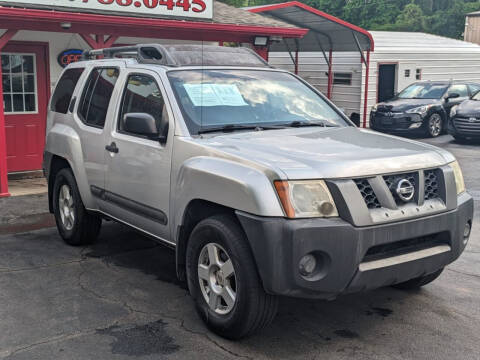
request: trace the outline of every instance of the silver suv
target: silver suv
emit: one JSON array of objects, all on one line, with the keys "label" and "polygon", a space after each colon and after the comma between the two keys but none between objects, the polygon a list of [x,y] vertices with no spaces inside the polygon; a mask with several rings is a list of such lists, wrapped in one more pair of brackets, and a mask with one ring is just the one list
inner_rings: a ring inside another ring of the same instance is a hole
[{"label": "silver suv", "polygon": [[201,317],[212,330],[224,337],[235,339],[246,336],[270,323],[277,312],[278,296],[332,299],[342,294],[393,285],[402,288],[421,287],[437,278],[445,266],[457,259],[467,245],[473,218],[473,200],[466,192],[461,170],[452,154],[433,146],[357,128],[323,95],[294,74],[272,68],[248,49],[207,46],[179,46],[140,45],[86,52],[83,61],[68,66],[61,77],[50,102],[44,168],[49,186],[49,206],[55,216],[59,233],[69,245],[91,244],[99,233],[103,218],[120,221],[176,249],[177,276],[186,282]]}]

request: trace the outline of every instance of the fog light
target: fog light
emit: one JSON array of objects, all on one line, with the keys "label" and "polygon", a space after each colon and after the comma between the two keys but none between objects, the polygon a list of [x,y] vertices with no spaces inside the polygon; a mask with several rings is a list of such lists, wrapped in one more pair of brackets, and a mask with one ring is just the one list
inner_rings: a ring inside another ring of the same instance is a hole
[{"label": "fog light", "polygon": [[299,271],[302,276],[308,276],[312,274],[315,270],[317,263],[315,256],[312,255],[312,254],[308,254],[301,258],[301,259],[299,263]]},{"label": "fog light", "polygon": [[409,128],[412,129],[416,129],[421,127],[422,123],[420,121],[419,123],[415,123],[411,124]]}]

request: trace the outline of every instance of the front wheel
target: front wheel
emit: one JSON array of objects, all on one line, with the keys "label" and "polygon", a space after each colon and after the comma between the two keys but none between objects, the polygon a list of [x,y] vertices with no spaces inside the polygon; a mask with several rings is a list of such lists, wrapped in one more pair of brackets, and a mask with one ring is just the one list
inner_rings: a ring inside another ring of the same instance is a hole
[{"label": "front wheel", "polygon": [[274,296],[266,294],[261,283],[246,237],[236,219],[228,215],[217,215],[202,221],[195,227],[190,237],[187,247],[187,278],[189,290],[195,302],[198,313],[209,328],[218,335],[230,339],[238,339],[249,335],[268,325],[275,317],[278,306],[278,299]]},{"label": "front wheel", "polygon": [[434,113],[428,118],[427,123],[427,135],[432,138],[437,137],[442,134],[443,130],[443,120],[440,114],[438,113]]},{"label": "front wheel", "polygon": [[440,276],[444,269],[442,267],[442,269],[430,274],[409,280],[405,282],[393,285],[393,287],[404,290],[410,290],[417,289],[430,283],[437,279]]},{"label": "front wheel", "polygon": [[53,207],[56,223],[59,233],[66,243],[75,246],[85,245],[93,243],[96,239],[100,231],[102,219],[96,215],[88,213],[84,206],[73,174],[70,169],[65,168],[59,171],[56,176],[53,191]]}]

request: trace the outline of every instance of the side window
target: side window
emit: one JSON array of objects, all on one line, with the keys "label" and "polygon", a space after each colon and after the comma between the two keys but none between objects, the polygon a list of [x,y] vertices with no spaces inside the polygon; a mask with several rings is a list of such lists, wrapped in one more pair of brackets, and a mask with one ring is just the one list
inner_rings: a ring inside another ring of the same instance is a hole
[{"label": "side window", "polygon": [[476,93],[480,91],[480,85],[474,84],[470,84],[468,85],[470,89],[470,93],[472,96],[476,94]]},{"label": "side window", "polygon": [[117,80],[119,75],[119,70],[115,68],[96,68],[98,69],[93,69],[86,83],[81,99],[78,113],[83,122],[89,125],[96,127],[103,128],[105,123],[107,113],[111,97]]},{"label": "side window", "polygon": [[62,76],[58,82],[51,100],[51,111],[59,113],[66,114],[76,86],[78,81],[84,70],[84,68],[74,68],[65,71]]},{"label": "side window", "polygon": [[118,129],[120,132],[127,133],[123,127],[123,118],[126,113],[147,113],[153,116],[156,121],[157,129],[161,132],[161,127],[166,125],[166,122],[162,122],[162,117],[167,115],[164,112],[165,104],[160,90],[154,78],[147,75],[134,74],[128,77],[123,97],[118,125]]},{"label": "side window", "polygon": [[448,92],[450,93],[448,94],[456,93],[460,95],[460,97],[468,97],[468,90],[466,85],[462,84],[456,84],[451,86]]}]

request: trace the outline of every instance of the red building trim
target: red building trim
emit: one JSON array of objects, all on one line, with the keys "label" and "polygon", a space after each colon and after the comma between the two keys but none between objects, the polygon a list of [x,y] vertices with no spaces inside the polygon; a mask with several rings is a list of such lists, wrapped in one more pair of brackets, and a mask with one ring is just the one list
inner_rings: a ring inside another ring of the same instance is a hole
[{"label": "red building trim", "polygon": [[[9,29],[89,34],[112,34],[116,36],[142,37],[185,40],[251,42],[256,35],[270,36],[276,35],[289,38],[301,38],[307,33],[308,29],[230,24],[159,19],[104,15],[30,9],[0,7],[0,17],[2,21],[2,27]],[[63,29],[59,24],[63,22],[69,22],[72,26],[68,29]]]}]

